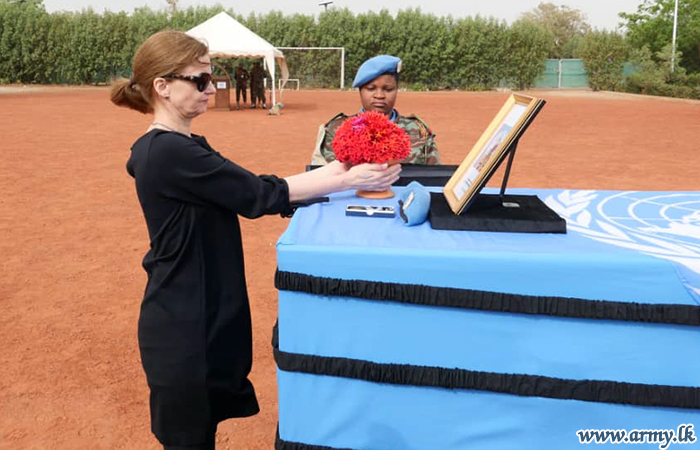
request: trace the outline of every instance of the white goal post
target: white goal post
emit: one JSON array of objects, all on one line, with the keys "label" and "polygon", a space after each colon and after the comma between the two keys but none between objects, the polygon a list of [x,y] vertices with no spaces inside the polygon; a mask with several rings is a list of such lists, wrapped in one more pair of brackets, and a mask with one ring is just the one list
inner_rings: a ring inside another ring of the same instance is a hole
[{"label": "white goal post", "polygon": [[[298,91],[300,88],[300,80],[295,78],[288,78],[286,81],[287,84],[294,83],[296,83],[296,90]],[[278,78],[278,91],[282,91],[283,89],[282,84],[282,80]]]},{"label": "white goal post", "polygon": [[340,82],[340,90],[344,89],[345,61],[345,47],[275,47],[281,50],[335,50],[341,52],[341,59]]}]

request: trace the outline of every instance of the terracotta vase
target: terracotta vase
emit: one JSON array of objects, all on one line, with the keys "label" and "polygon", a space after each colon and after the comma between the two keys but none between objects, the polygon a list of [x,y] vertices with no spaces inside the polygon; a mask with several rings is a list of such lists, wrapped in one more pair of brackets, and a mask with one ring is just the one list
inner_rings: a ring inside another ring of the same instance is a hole
[{"label": "terracotta vase", "polygon": [[[363,198],[370,199],[384,199],[393,198],[395,195],[394,191],[389,188],[389,189],[382,191],[358,190],[356,192],[356,196]],[[390,160],[387,165],[391,166],[400,163],[400,160]]]}]

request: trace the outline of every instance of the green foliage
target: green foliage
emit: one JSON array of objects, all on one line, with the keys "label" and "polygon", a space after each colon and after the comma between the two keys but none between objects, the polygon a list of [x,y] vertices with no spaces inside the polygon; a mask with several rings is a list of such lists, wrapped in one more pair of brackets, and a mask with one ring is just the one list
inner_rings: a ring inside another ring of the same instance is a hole
[{"label": "green foliage", "polygon": [[[414,8],[401,11],[393,16],[386,10],[355,15],[347,9],[332,8],[316,17],[298,14],[286,16],[279,12],[242,17],[226,11],[263,38],[279,47],[345,47],[345,85],[350,85],[360,64],[368,58],[378,54],[395,54],[403,59],[401,85],[421,89],[489,89],[506,80],[521,88],[530,86],[539,74],[552,41],[552,34],[531,23],[517,23],[510,27],[504,22],[480,17],[456,19],[425,14]],[[93,84],[104,83],[116,76],[128,77],[134,53],[139,45],[151,34],[164,29],[188,30],[224,10],[220,5],[212,7],[198,6],[180,10],[178,0],[169,0],[165,9],[138,8],[129,13],[96,13],[89,8],[80,12],[47,13],[40,0],[21,2],[0,0],[0,83],[52,83]],[[304,86],[338,86],[340,61],[340,52],[308,52],[285,50],[292,78],[300,78]],[[235,59],[219,59],[217,70],[231,73],[239,61]]]},{"label": "green foliage", "polygon": [[[185,10],[177,9],[171,13],[169,19],[161,14],[162,18],[166,22],[158,30],[165,28],[185,31],[194,27],[221,12],[226,10],[220,5],[211,7],[201,6],[190,7]],[[231,10],[227,12],[234,17],[235,17]]]},{"label": "green foliage", "polygon": [[[631,55],[631,61],[636,71],[627,77],[626,88],[630,92],[652,95],[686,98],[700,98],[700,73],[688,74],[683,67],[677,67],[672,72],[670,63],[672,52],[671,45],[668,45],[654,55],[647,46],[633,51]],[[676,60],[683,56],[676,53]]]},{"label": "green foliage", "polygon": [[0,56],[0,79],[11,82],[15,80],[22,83],[34,83],[39,81],[41,74],[47,72],[47,62],[42,59],[42,51],[47,44],[45,37],[45,24],[47,14],[42,5],[34,2],[14,3],[3,1],[0,5]]},{"label": "green foliage", "polygon": [[[360,64],[376,54],[393,54],[402,57],[401,87],[419,90],[438,89],[488,89],[504,84],[522,89],[529,88],[542,73],[547,56],[583,58],[590,85],[595,89],[620,90],[666,96],[700,98],[700,0],[679,0],[678,50],[675,56],[675,70],[671,70],[671,31],[674,0],[645,0],[634,14],[621,14],[629,31],[627,37],[609,31],[589,31],[584,16],[577,10],[544,2],[510,26],[493,18],[471,17],[457,19],[422,13],[420,9],[408,8],[393,16],[386,10],[355,15],[347,9],[332,8],[316,17],[298,14],[286,16],[279,12],[241,17],[219,5],[178,8],[179,0],[169,0],[165,9],[138,8],[129,13],[96,13],[90,8],[77,12],[47,13],[41,0],[0,0],[0,83],[47,83],[92,84],[104,83],[116,76],[130,77],[132,59],[137,47],[151,34],[164,29],[188,30],[224,10],[277,47],[345,47],[345,86],[350,85]],[[337,87],[340,75],[340,52],[324,52],[285,50],[292,78],[300,78],[302,86]],[[250,60],[216,59],[216,71],[231,73],[239,61],[249,68]],[[625,78],[622,71],[630,49],[634,73]]]},{"label": "green foliage", "polygon": [[[432,88],[442,87],[446,84],[445,73],[451,69],[449,57],[445,52],[449,40],[443,20],[433,15],[421,14],[420,9],[410,9],[399,12],[393,25],[391,34],[387,33],[385,42],[387,53],[395,54],[402,56],[403,71],[401,77],[407,81],[417,82]],[[369,58],[378,52],[366,52],[364,56]]]},{"label": "green foliage", "polygon": [[561,55],[561,59],[580,59],[580,53],[579,49],[582,41],[586,35],[577,35],[568,40],[560,47],[559,51]]},{"label": "green foliage", "polygon": [[125,51],[125,44],[123,38],[129,29],[129,19],[126,13],[112,13],[108,12],[101,16],[89,9],[74,16],[71,24],[72,28],[67,44],[71,50],[67,60],[69,69],[67,73],[69,80],[82,84],[95,84],[106,81],[117,75],[128,75],[130,54]]},{"label": "green foliage", "polygon": [[537,24],[527,20],[519,20],[514,23],[508,31],[505,47],[506,51],[506,61],[505,76],[506,80],[520,89],[527,89],[533,85],[538,77],[543,73],[547,56],[551,50],[553,40],[551,32]]},{"label": "green foliage", "polygon": [[409,90],[414,91],[429,91],[429,87],[424,84],[419,82],[410,83]]},{"label": "green foliage", "polygon": [[623,69],[628,53],[625,38],[619,33],[608,31],[593,31],[584,36],[579,46],[579,53],[588,74],[589,85],[595,90],[620,90],[624,85]]},{"label": "green foliage", "polygon": [[587,23],[585,15],[580,10],[571,8],[567,6],[558,6],[551,3],[546,3],[542,2],[532,10],[522,14],[521,18],[536,23],[551,32],[553,39],[549,58],[553,58],[558,59],[575,57],[580,37],[591,31],[591,26]]},{"label": "green foliage", "polygon": [[[624,21],[631,46],[638,48],[648,46],[653,55],[657,54],[672,41],[673,19],[675,0],[644,0],[635,13],[621,13],[620,16]],[[684,55],[679,64],[691,73],[700,72],[700,0],[679,0],[677,35],[677,49]]]},{"label": "green foliage", "polygon": [[446,87],[464,87],[475,89],[497,86],[507,71],[507,50],[503,43],[507,41],[508,29],[504,22],[500,22],[494,19],[489,19],[478,17],[460,19],[450,25],[450,48],[445,54],[446,59],[445,63],[451,70],[446,71]]}]

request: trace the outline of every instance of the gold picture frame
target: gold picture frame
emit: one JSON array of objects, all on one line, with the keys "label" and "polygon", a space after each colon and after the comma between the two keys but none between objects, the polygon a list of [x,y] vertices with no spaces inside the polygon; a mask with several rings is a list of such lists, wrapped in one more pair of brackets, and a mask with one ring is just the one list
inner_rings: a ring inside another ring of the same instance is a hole
[{"label": "gold picture frame", "polygon": [[517,141],[545,103],[542,99],[516,94],[512,94],[505,103],[463,161],[443,189],[443,193],[452,211],[457,215],[465,211],[496,170],[513,144]]}]

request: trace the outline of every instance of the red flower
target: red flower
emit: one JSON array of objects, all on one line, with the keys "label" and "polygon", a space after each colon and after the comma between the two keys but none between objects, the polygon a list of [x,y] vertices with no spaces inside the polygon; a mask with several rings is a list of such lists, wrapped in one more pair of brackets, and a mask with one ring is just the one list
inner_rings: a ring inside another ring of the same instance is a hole
[{"label": "red flower", "polygon": [[411,145],[410,140],[406,132],[392,122],[383,114],[376,112],[368,111],[346,120],[338,129],[332,142],[332,147],[337,159],[341,162],[349,162],[354,165],[365,163],[384,163],[392,160],[399,161],[404,160],[410,153]]}]

